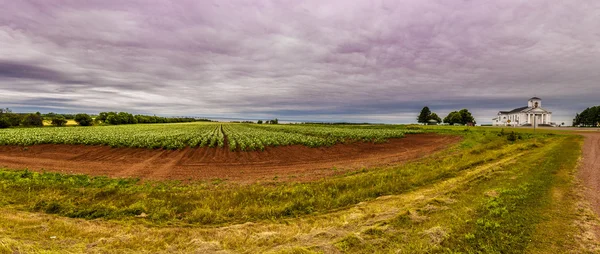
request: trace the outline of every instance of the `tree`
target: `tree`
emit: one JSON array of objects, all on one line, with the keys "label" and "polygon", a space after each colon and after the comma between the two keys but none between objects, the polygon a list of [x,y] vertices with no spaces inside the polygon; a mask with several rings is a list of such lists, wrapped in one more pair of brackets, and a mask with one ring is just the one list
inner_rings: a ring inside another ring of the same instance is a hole
[{"label": "tree", "polygon": [[442,119],[435,113],[431,113],[430,118],[429,116],[430,120],[435,120],[438,122],[436,123],[441,123],[442,121]]},{"label": "tree", "polygon": [[93,123],[93,121],[92,117],[87,114],[82,113],[76,115],[74,120],[81,126],[91,126]]},{"label": "tree", "polygon": [[576,114],[575,118],[573,120],[573,125],[576,126],[596,126],[600,120],[600,106],[593,106],[595,107],[591,107],[584,110],[580,113]]},{"label": "tree", "polygon": [[471,113],[466,109],[461,109],[463,110],[450,112],[444,119],[444,122],[453,125],[453,124],[457,124],[466,125],[466,124],[471,123],[476,124],[476,123]]},{"label": "tree", "polygon": [[109,114],[108,112],[100,112],[96,118],[96,120],[104,122],[106,121]]},{"label": "tree", "polygon": [[117,115],[115,114],[111,114],[109,115],[108,115],[105,121],[105,123],[112,124],[110,125],[115,125],[120,124],[120,121]]},{"label": "tree", "polygon": [[24,117],[21,122],[22,125],[28,127],[42,127],[43,125],[43,118],[42,118],[40,113],[39,112],[35,114],[29,114]]},{"label": "tree", "polygon": [[418,123],[427,123],[430,118],[431,114],[432,114],[430,110],[426,105],[421,111],[417,119]]},{"label": "tree", "polygon": [[447,123],[451,125],[456,124],[462,124],[462,117],[461,117],[459,112],[457,111],[452,111],[454,112],[450,112],[444,119],[444,123]]},{"label": "tree", "polygon": [[12,126],[11,125],[9,121],[6,117],[2,116],[0,116],[0,129],[4,128],[8,128]]},{"label": "tree", "polygon": [[261,120],[259,120],[258,119],[257,124],[262,124],[264,122]]},{"label": "tree", "polygon": [[474,118],[470,112],[467,109],[463,109],[459,111],[459,112],[461,116],[462,122],[460,123],[465,124],[472,123],[473,125],[477,123],[476,122]]},{"label": "tree", "polygon": [[55,114],[53,118],[51,120],[51,124],[58,127],[65,126],[67,122],[67,121],[64,116]]}]

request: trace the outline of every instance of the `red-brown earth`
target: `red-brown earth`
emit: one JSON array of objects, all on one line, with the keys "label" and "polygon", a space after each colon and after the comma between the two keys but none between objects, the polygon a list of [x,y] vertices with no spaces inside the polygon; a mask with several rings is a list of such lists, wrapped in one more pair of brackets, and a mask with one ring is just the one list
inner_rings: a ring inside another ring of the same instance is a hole
[{"label": "red-brown earth", "polygon": [[329,147],[311,148],[299,145],[267,148],[263,151],[230,151],[225,148],[188,148],[181,150],[154,150],[138,148],[112,148],[105,146],[61,145],[48,144],[25,147],[21,146],[0,146],[0,167],[38,171],[70,173],[115,177],[132,177],[148,180],[210,180],[219,179],[243,183],[271,181],[309,181],[364,168],[397,164],[423,157],[457,142],[462,138],[456,136],[433,134],[413,134],[399,139],[392,139],[385,143],[378,144],[359,142],[348,144],[340,144]]}]

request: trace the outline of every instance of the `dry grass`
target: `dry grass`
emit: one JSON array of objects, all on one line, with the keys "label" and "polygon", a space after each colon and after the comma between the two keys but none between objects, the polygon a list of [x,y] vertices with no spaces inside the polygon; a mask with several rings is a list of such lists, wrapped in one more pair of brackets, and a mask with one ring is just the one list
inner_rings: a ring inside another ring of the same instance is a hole
[{"label": "dry grass", "polygon": [[[530,180],[527,175],[535,172],[532,168],[522,169],[523,160],[531,163],[544,160],[546,154],[555,151],[572,138],[553,137],[544,144],[535,145],[540,149],[530,149],[529,142],[503,147],[502,157],[466,168],[449,177],[401,194],[384,196],[333,211],[294,218],[268,220],[216,227],[183,226],[179,227],[161,227],[141,224],[134,220],[116,221],[72,219],[59,216],[0,208],[0,253],[207,253],[337,253],[341,252],[364,253],[394,252],[401,253],[447,252],[455,249],[451,240],[465,237],[461,232],[465,231],[480,214],[480,208],[490,201],[503,197],[503,190]],[[533,239],[549,237],[547,242],[536,242],[535,250],[553,250],[558,253],[568,251],[550,242],[573,240],[564,235],[544,232],[560,232],[563,228],[581,238],[579,246],[568,246],[572,252],[594,251],[591,242],[595,241],[589,233],[594,226],[595,217],[579,203],[581,197],[570,194],[574,187],[568,183],[572,178],[572,170],[561,164],[555,177],[568,182],[555,185],[550,193],[551,205],[532,205],[537,213],[531,221],[537,221],[541,213],[551,213],[555,216],[576,212],[579,216],[567,217],[563,220],[550,220],[536,225]],[[530,166],[539,169],[545,164]]]}]

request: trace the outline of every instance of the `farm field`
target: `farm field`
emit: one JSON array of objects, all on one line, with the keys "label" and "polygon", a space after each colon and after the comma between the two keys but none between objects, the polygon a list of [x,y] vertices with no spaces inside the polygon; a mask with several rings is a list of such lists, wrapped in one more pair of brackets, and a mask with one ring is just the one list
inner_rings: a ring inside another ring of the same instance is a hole
[{"label": "farm field", "polygon": [[[547,253],[556,252],[593,253],[600,250],[594,231],[599,224],[576,178],[584,140],[581,136],[552,130],[477,128],[453,127],[264,125],[197,123],[191,124],[106,127],[81,128],[10,129],[11,133],[0,133],[0,152],[0,193],[0,253],[125,253],[129,252],[164,253],[425,253]],[[193,176],[193,172],[204,170],[215,174]],[[27,157],[34,168],[24,170],[18,165],[27,165]],[[137,135],[138,139],[127,139],[126,135]]]},{"label": "farm field", "polygon": [[[39,144],[105,145],[113,147],[121,147],[178,149],[200,147],[221,147],[228,145],[230,150],[262,150],[268,146],[302,145],[310,147],[330,146],[339,143],[361,141],[381,143],[391,138],[402,138],[405,134],[420,133],[418,130],[401,129],[388,126],[353,127],[333,126],[293,125],[282,127],[265,126],[250,124],[191,123],[174,124],[128,125],[67,128],[34,128],[0,129],[0,145],[16,145],[27,146]],[[226,144],[225,136],[230,136],[230,141]]]}]

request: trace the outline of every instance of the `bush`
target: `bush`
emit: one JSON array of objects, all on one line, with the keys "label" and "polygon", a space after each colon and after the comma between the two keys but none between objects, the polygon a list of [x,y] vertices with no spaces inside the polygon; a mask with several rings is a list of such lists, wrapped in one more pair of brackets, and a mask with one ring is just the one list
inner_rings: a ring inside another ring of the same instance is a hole
[{"label": "bush", "polygon": [[28,127],[42,127],[43,125],[43,119],[40,113],[39,112],[35,114],[29,114],[24,117],[21,122],[22,125]]},{"label": "bush", "polygon": [[513,142],[517,140],[517,136],[514,131],[512,132],[511,133],[507,135],[507,140]]},{"label": "bush", "polygon": [[53,117],[51,123],[54,126],[61,127],[66,125],[67,121],[64,116],[60,115],[57,115]]},{"label": "bush", "polygon": [[83,114],[77,114],[74,119],[80,126],[89,126],[93,125],[93,121],[92,117],[87,114]]}]

